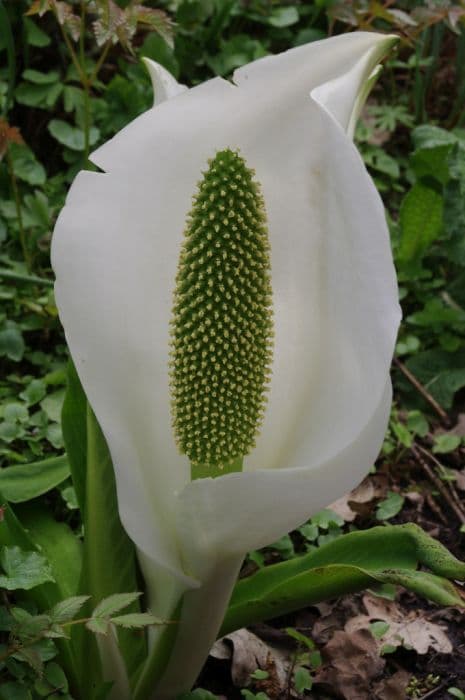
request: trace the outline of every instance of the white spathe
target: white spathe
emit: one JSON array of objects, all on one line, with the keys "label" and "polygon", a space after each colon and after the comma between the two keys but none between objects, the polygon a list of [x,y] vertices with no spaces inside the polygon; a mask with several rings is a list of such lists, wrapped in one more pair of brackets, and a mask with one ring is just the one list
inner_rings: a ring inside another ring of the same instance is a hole
[{"label": "white spathe", "polygon": [[[52,261],[56,276],[56,300],[76,369],[107,440],[114,462],[121,520],[140,551],[149,579],[161,572],[177,581],[176,592],[189,589],[194,608],[210,588],[223,569],[225,584],[213,587],[221,601],[197,647],[207,646],[215,633],[243,554],[275,540],[355,485],[370,468],[383,440],[391,399],[389,368],[400,316],[395,277],[382,203],[350,137],[378,62],[393,44],[393,37],[371,33],[354,33],[310,44],[254,62],[237,70],[231,83],[218,77],[188,91],[152,61],[149,68],[156,92],[156,106],[141,116],[91,156],[104,173],[82,171],[75,180],[56,226],[52,244]],[[175,277],[185,222],[196,187],[209,158],[226,147],[238,149],[262,186],[269,225],[275,329],[273,373],[265,420],[255,450],[245,459],[244,472],[190,482],[189,460],[177,452],[171,425],[168,374],[169,330]],[[176,665],[157,699],[178,693]],[[192,682],[200,659],[184,671]],[[173,605],[169,594],[158,607]],[[189,604],[182,612],[189,619]]]}]

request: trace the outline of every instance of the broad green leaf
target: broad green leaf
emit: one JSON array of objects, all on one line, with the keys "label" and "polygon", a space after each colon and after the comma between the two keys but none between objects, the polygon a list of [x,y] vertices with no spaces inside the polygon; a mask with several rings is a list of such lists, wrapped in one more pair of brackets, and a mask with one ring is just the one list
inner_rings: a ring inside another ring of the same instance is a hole
[{"label": "broad green leaf", "polygon": [[72,620],[79,612],[84,604],[89,598],[89,596],[73,596],[57,603],[49,612],[49,615],[54,623],[63,623]]},{"label": "broad green leaf", "polygon": [[[405,586],[441,605],[454,605],[465,607],[464,602],[459,592],[449,580],[465,580],[465,563],[459,561],[444,547],[416,526],[410,525],[378,527],[369,530],[352,532],[339,538],[307,555],[264,568],[248,578],[240,580],[235,586],[220,634],[223,635],[235,629],[288,613],[306,606],[348,593],[362,590],[378,583],[392,583]],[[432,573],[415,570],[421,564],[431,569]]]},{"label": "broad green leaf", "polygon": [[443,201],[441,194],[419,180],[412,188],[403,200],[400,211],[401,240],[399,251],[399,257],[405,264],[419,261],[439,235],[442,229]]},{"label": "broad green leaf", "polygon": [[[10,505],[6,505],[3,510],[3,520],[0,526],[0,544],[10,546],[18,546],[25,550],[31,550],[38,546],[31,538],[31,532],[25,529],[13,511]],[[35,602],[41,610],[46,610],[56,604],[66,596],[57,584],[49,582],[36,587],[23,594]],[[80,678],[76,671],[74,652],[69,642],[61,639],[57,644],[60,650],[62,662],[65,666],[68,678],[72,681],[75,688],[80,688]],[[76,557],[76,552],[70,552],[71,556],[69,561],[66,555],[67,549],[63,548],[63,566],[71,565],[70,570],[72,575],[77,557],[78,562],[80,556]],[[4,501],[0,493],[0,502]]]},{"label": "broad green leaf", "polygon": [[16,511],[23,526],[27,528],[29,537],[46,557],[50,564],[52,572],[60,591],[59,597],[51,602],[53,606],[58,601],[76,594],[81,568],[82,555],[81,550],[81,542],[66,523],[56,521],[48,509],[38,504],[33,504],[29,503],[17,506]]},{"label": "broad green leaf", "polygon": [[24,551],[16,546],[10,547],[4,546],[0,553],[0,564],[5,574],[0,576],[0,588],[4,588],[8,590],[28,590],[48,581],[54,581],[51,569],[45,557],[36,552],[30,552]]},{"label": "broad green leaf", "polygon": [[21,464],[0,470],[0,491],[6,500],[15,503],[24,502],[37,497],[49,491],[68,478],[70,473],[68,461],[65,455],[23,465]]},{"label": "broad green leaf", "polygon": [[[85,608],[85,613],[90,615],[92,608],[110,595],[117,593],[125,593],[137,590],[135,550],[133,544],[123,529],[119,518],[114,475],[111,459],[104,437],[88,404],[73,365],[69,364],[68,385],[62,413],[62,427],[74,485],[83,516],[85,533],[84,548],[84,565],[79,587],[80,594],[92,596]],[[81,667],[80,678],[89,679],[98,677],[98,653],[94,642],[84,630],[75,630],[74,637],[80,648]],[[121,650],[131,674],[138,666],[146,653],[145,639],[143,635],[134,636],[132,632],[121,629],[118,633]],[[139,612],[139,606],[135,601],[130,612]],[[86,691],[90,700],[91,692],[89,685]]]},{"label": "broad green leaf", "polygon": [[92,614],[93,617],[108,617],[121,610],[127,607],[137,600],[141,594],[140,592],[133,592],[131,593],[120,593],[109,596],[103,600],[97,605]]}]

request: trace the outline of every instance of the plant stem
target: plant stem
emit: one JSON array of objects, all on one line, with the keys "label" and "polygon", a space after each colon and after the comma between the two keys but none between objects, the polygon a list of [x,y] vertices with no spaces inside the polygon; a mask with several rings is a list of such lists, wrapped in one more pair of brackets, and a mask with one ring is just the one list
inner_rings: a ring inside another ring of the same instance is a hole
[{"label": "plant stem", "polygon": [[48,279],[33,275],[28,275],[14,272],[13,270],[0,269],[0,279],[9,279],[13,281],[26,283],[33,284],[37,284],[48,287],[53,287],[54,283],[53,281]]},{"label": "plant stem", "polygon": [[7,147],[6,154],[6,159],[8,172],[13,192],[19,229],[20,242],[24,260],[28,272],[31,272],[31,258],[28,250],[24,226],[22,216],[20,198],[16,177],[14,171],[13,163],[9,149]]},{"label": "plant stem", "polygon": [[89,84],[92,86],[95,81],[102,66],[106,58],[111,47],[111,43],[109,40],[105,45],[103,50],[96,64],[89,80]]}]

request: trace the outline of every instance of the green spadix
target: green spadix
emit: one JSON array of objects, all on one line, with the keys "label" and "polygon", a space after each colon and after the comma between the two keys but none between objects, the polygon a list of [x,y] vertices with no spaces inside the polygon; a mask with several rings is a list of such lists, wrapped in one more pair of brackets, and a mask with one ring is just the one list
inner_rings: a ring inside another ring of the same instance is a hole
[{"label": "green spadix", "polygon": [[254,175],[238,152],[228,149],[216,153],[199,185],[188,220],[177,273],[171,334],[171,383],[173,424],[178,448],[189,457],[192,467],[192,479],[242,470],[242,459],[253,447],[263,417],[272,353],[272,300],[268,235],[263,199]]}]

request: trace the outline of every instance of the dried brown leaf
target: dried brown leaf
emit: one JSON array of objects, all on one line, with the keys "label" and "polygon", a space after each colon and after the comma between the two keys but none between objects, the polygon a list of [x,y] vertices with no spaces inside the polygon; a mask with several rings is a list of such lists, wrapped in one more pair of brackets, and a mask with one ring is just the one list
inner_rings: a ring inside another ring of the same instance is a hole
[{"label": "dried brown leaf", "polygon": [[453,647],[442,625],[429,621],[424,611],[419,610],[405,611],[395,602],[372,596],[368,594],[363,597],[364,606],[367,611],[367,615],[358,615],[348,621],[345,626],[345,632],[352,633],[358,630],[368,630],[370,623],[376,621],[385,621],[389,626],[388,630],[377,642],[380,647],[387,645],[398,647],[402,646],[413,649],[420,654],[426,654],[430,648],[441,653],[450,653]]},{"label": "dried brown leaf", "polygon": [[231,659],[231,675],[234,685],[238,687],[244,687],[250,685],[250,675],[257,669],[267,670],[274,678],[281,691],[285,688],[288,670],[290,666],[290,660],[286,652],[273,645],[267,644],[254,634],[245,629],[240,629],[218,640],[211,649],[210,654],[214,657],[220,659]]},{"label": "dried brown leaf", "polygon": [[10,143],[15,143],[19,144],[23,143],[23,141],[19,128],[11,126],[9,124],[4,118],[0,118],[0,161],[4,156]]},{"label": "dried brown leaf", "polygon": [[379,677],[385,667],[385,661],[379,656],[377,643],[368,630],[360,629],[353,632],[341,631],[336,632],[322,650],[323,666],[316,676],[316,682],[326,684],[341,697],[347,700],[373,700],[372,681]]}]

